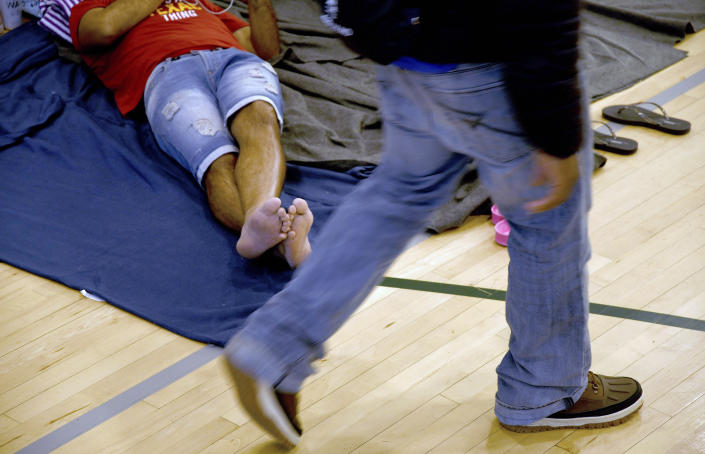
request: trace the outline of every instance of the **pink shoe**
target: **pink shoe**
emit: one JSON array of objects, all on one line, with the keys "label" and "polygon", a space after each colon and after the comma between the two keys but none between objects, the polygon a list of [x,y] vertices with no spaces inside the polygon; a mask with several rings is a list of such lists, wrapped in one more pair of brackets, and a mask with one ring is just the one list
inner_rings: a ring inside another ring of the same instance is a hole
[{"label": "pink shoe", "polygon": [[502,219],[496,223],[495,228],[495,241],[499,244],[503,246],[507,246],[507,243],[510,232],[510,227],[508,222],[506,219]]},{"label": "pink shoe", "polygon": [[503,215],[501,213],[499,209],[496,205],[492,205],[491,208],[491,219],[492,223],[496,225],[501,220],[505,219]]}]

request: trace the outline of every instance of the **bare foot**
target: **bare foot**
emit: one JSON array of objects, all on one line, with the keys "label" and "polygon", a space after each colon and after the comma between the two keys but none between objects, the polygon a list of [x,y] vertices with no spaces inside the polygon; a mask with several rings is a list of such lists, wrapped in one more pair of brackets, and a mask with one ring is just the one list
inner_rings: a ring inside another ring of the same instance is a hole
[{"label": "bare foot", "polygon": [[289,216],[285,209],[281,206],[281,200],[275,197],[266,201],[258,207],[251,210],[247,216],[238,241],[236,247],[237,252],[245,258],[256,258],[269,249],[287,239],[289,231],[291,227],[291,221]]},{"label": "bare foot", "polygon": [[279,252],[284,256],[290,267],[295,268],[303,262],[311,252],[311,248],[308,237],[309,232],[313,223],[313,214],[309,208],[305,200],[298,198],[293,201],[288,213],[291,218],[291,230],[289,231],[285,240],[277,246]]}]

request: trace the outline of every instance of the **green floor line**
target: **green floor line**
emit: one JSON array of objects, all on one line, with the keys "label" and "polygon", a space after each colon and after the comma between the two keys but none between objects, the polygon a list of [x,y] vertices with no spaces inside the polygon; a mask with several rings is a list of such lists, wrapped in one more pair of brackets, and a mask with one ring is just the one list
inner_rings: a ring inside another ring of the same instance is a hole
[{"label": "green floor line", "polygon": [[[660,313],[609,305],[590,303],[589,310],[591,314],[601,315],[674,327],[705,332],[705,320],[696,319]],[[493,289],[425,281],[385,277],[380,286],[403,289],[455,295],[502,301],[506,298],[506,291]]]},{"label": "green floor line", "polygon": [[484,288],[451,284],[447,284],[434,282],[385,277],[380,286],[412,290],[425,291],[431,292],[464,296],[503,301],[505,301],[506,291]]}]

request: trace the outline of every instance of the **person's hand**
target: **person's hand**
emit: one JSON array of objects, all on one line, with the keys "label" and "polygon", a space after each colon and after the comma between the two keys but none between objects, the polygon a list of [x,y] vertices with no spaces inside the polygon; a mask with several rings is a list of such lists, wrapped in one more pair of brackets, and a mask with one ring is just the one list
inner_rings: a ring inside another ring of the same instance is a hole
[{"label": "person's hand", "polygon": [[568,199],[572,192],[572,190],[579,177],[579,173],[578,158],[576,154],[570,156],[566,158],[560,158],[553,156],[541,151],[534,153],[534,170],[535,174],[533,182],[533,186],[547,185],[548,193],[543,198],[526,203],[525,208],[530,212],[537,213],[547,211],[558,206]]}]

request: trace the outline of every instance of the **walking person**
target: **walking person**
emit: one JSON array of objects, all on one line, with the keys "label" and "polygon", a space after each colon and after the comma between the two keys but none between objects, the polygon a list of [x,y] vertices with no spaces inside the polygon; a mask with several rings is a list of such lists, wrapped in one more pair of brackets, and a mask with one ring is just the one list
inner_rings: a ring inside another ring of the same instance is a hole
[{"label": "walking person", "polygon": [[506,316],[511,332],[508,351],[497,368],[498,382],[494,412],[502,426],[512,431],[525,432],[562,428],[601,427],[619,424],[642,406],[642,389],[636,380],[625,377],[609,377],[591,372],[586,263],[590,255],[587,227],[593,154],[587,102],[578,65],[579,1],[507,0],[480,3],[461,0],[445,2],[442,9],[421,1],[323,1],[324,21],[341,33],[353,49],[381,63],[378,74],[384,129],[384,156],[374,174],[345,199],[319,234],[317,246],[286,287],[252,315],[227,344],[225,352],[240,400],[253,419],[276,438],[289,445],[298,444],[302,431],[296,417],[296,397],[306,377],[313,373],[311,363],[324,355],[323,343],[338,329],[382,279],[385,271],[414,235],[422,231],[432,213],[451,197],[469,160],[475,160],[481,180],[511,226],[508,249],[510,255]]}]

